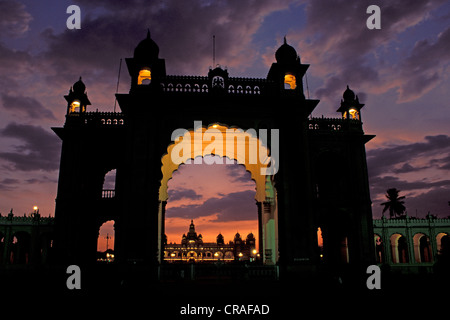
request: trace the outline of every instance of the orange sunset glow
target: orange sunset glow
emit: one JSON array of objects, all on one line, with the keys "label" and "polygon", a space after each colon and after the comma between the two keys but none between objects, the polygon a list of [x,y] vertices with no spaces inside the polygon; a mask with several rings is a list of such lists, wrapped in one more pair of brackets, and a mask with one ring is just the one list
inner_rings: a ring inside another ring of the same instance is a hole
[{"label": "orange sunset glow", "polygon": [[[250,173],[246,171],[244,165],[232,164],[219,164],[209,165],[203,162],[202,164],[195,164],[191,163],[182,165],[173,173],[173,177],[168,183],[168,191],[169,197],[166,208],[165,231],[168,243],[172,242],[179,243],[183,233],[187,233],[191,218],[195,222],[196,232],[201,233],[205,242],[216,242],[216,236],[220,233],[224,236],[225,242],[232,240],[237,231],[244,237],[251,231],[258,240],[258,231],[257,208],[255,202],[255,182],[251,180]],[[236,204],[243,204],[239,207],[236,211]]]},{"label": "orange sunset glow", "polygon": [[[257,209],[255,199],[256,192],[255,183],[251,178],[250,172],[246,171],[245,167],[236,163],[230,164],[207,164],[203,160],[202,164],[195,164],[189,161],[179,166],[168,183],[168,198],[165,217],[165,232],[168,243],[180,243],[182,235],[188,232],[190,221],[194,220],[197,233],[202,234],[204,242],[215,242],[218,234],[222,234],[226,243],[232,240],[238,231],[244,239],[251,231],[256,239],[256,246],[258,246],[258,230]],[[106,237],[109,236],[108,249],[114,248],[114,221],[108,221],[100,228],[97,251],[106,251]],[[204,158],[211,158],[211,155]]]}]

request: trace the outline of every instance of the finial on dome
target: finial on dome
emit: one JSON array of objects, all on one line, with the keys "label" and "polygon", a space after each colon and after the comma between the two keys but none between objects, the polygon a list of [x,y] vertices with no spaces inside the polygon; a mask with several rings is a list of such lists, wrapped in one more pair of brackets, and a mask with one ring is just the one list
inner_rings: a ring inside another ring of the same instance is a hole
[{"label": "finial on dome", "polygon": [[343,97],[344,101],[354,101],[355,99],[355,94],[349,87],[349,85],[347,85],[347,87],[343,94]]}]

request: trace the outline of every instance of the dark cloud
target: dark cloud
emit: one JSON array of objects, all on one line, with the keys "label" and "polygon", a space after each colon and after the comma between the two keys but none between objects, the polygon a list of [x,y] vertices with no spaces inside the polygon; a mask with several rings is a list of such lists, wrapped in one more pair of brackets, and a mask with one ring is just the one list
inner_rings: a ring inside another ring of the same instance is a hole
[{"label": "dark cloud", "polygon": [[447,205],[450,200],[450,183],[446,186],[432,189],[415,196],[406,199],[407,209],[409,208],[408,213],[409,216],[415,216],[417,212],[417,217],[425,217],[429,213],[435,215],[439,217],[450,217],[450,207]]},{"label": "dark cloud", "polygon": [[[391,66],[389,59],[385,59],[376,51],[398,41],[404,31],[430,18],[430,13],[439,8],[446,1],[442,0],[420,0],[412,2],[410,0],[380,1],[376,3],[381,8],[381,30],[369,30],[366,26],[366,20],[369,16],[366,12],[367,7],[374,2],[366,0],[348,2],[343,2],[339,0],[315,0],[308,2],[306,6],[307,22],[306,27],[294,36],[307,59],[308,63],[314,63],[314,70],[320,77],[325,79],[324,84],[316,90],[315,95],[319,98],[333,100],[342,93],[343,88],[346,84],[357,85],[361,88],[376,88],[377,92],[397,88],[399,93],[399,101],[403,102],[417,98],[437,85],[445,70],[442,66],[447,64],[450,60],[450,51],[447,30],[440,34],[436,42],[431,44],[428,40],[419,41],[410,53],[406,52],[404,62]],[[421,64],[424,59],[426,64]]]},{"label": "dark cloud", "polygon": [[[402,195],[409,194],[406,199],[406,206],[410,215],[415,215],[416,210],[421,217],[425,216],[428,211],[444,217],[447,213],[447,203],[450,199],[450,180],[443,177],[431,179],[432,178],[412,179],[403,178],[402,174],[420,174],[424,176],[423,171],[432,168],[446,171],[450,169],[450,137],[446,135],[426,136],[425,141],[370,150],[367,154],[369,177],[372,198],[379,199],[374,201],[373,214],[377,217],[381,216],[380,204],[384,198],[383,196],[388,188],[396,188],[402,191]],[[415,167],[410,164],[413,160],[423,164]]]},{"label": "dark cloud", "polygon": [[431,167],[429,166],[413,167],[409,163],[405,163],[399,168],[395,168],[391,171],[397,174],[403,173],[407,173],[419,171],[429,168]]},{"label": "dark cloud", "polygon": [[[445,154],[449,154],[450,158],[450,137],[446,135],[438,135],[434,136],[425,136],[425,142],[419,142],[403,145],[398,145],[370,150],[367,153],[367,158],[369,173],[371,177],[377,176],[384,173],[393,172],[396,170],[395,166],[419,157],[434,156]],[[404,169],[412,168],[408,163]],[[430,165],[436,162],[432,160]]]},{"label": "dark cloud", "polygon": [[18,1],[8,0],[2,0],[0,3],[0,37],[8,36],[9,37],[16,37],[21,35],[26,32],[29,28],[29,24],[32,20],[32,16],[27,12],[24,5]]},{"label": "dark cloud", "polygon": [[228,176],[230,177],[232,182],[237,182],[245,184],[253,185],[255,184],[251,177],[251,173],[247,171],[244,165],[239,165],[236,160],[234,160],[234,164],[227,164],[226,167]]},{"label": "dark cloud", "polygon": [[52,111],[44,107],[40,102],[33,98],[24,96],[14,96],[6,94],[1,95],[2,100],[3,108],[12,112],[15,113],[16,111],[25,115],[33,119],[50,119],[54,120],[56,119]]},{"label": "dark cloud", "polygon": [[[140,41],[144,39],[149,27],[152,37],[160,47],[160,57],[166,59],[167,70],[169,74],[205,74],[212,62],[212,36],[216,35],[216,52],[217,62],[226,64],[230,67],[243,67],[255,58],[256,50],[251,43],[252,37],[260,27],[265,17],[274,11],[287,9],[292,1],[285,0],[276,2],[267,0],[253,1],[254,0],[212,2],[200,0],[192,1],[105,1],[101,0],[93,1],[74,1],[85,9],[81,29],[74,32],[67,30],[59,35],[48,29],[42,35],[50,46],[43,56],[58,73],[54,73],[55,77],[83,74],[95,75],[96,79],[109,80],[114,84],[120,58],[132,57],[134,49]],[[100,14],[89,14],[99,8],[107,8]]]},{"label": "dark cloud", "polygon": [[15,189],[15,185],[19,183],[19,180],[16,179],[6,178],[0,181],[0,191],[10,191]]},{"label": "dark cloud", "polygon": [[60,149],[60,141],[57,136],[45,130],[39,126],[27,125],[13,123],[9,123],[5,128],[0,131],[3,137],[15,138],[19,140],[23,143],[19,145],[13,145],[14,152],[0,152],[0,158],[5,160],[12,164],[14,170],[29,171],[35,170],[52,171],[58,169],[59,165]]},{"label": "dark cloud", "polygon": [[370,180],[372,187],[371,186],[372,193],[379,194],[385,193],[387,189],[391,188],[395,188],[406,192],[407,191],[423,190],[433,188],[445,187],[450,186],[450,180],[446,180],[430,181],[424,180],[410,181],[402,180],[398,177],[392,176],[384,176],[382,177],[375,177]]},{"label": "dark cloud", "polygon": [[432,164],[436,164],[437,165],[439,169],[444,170],[450,170],[450,153],[449,155],[441,159],[436,159],[431,161]]},{"label": "dark cloud", "polygon": [[[405,205],[409,216],[416,216],[422,219],[429,212],[440,217],[446,217],[450,215],[450,209],[447,202],[450,201],[450,181],[447,180],[435,183],[419,182],[407,182],[394,177],[385,177],[382,181],[383,183],[387,182],[389,186],[392,186],[400,190],[400,196],[406,196],[405,200]],[[374,217],[379,218],[382,216],[382,202],[387,200],[383,197],[373,202],[372,212]],[[385,194],[387,188],[375,187],[377,188],[372,188],[372,193],[377,192],[381,195]],[[413,195],[408,191],[416,191]],[[373,190],[378,188],[378,191]]]},{"label": "dark cloud", "polygon": [[13,89],[17,90],[20,86],[20,82],[30,76],[30,70],[32,70],[32,58],[29,53],[19,50],[12,50],[0,43],[0,55],[1,59],[0,68],[0,84],[3,93]]},{"label": "dark cloud", "polygon": [[168,193],[170,202],[171,201],[175,201],[177,200],[184,199],[197,200],[202,198],[203,197],[195,192],[197,191],[190,189],[186,189],[183,188],[179,189],[169,189]]},{"label": "dark cloud", "polygon": [[214,197],[208,199],[201,204],[184,205],[167,209],[166,213],[167,217],[179,217],[193,219],[200,217],[209,216],[216,214],[218,214],[217,218],[214,222],[238,221],[249,220],[253,220],[257,219],[257,209],[255,203],[255,191],[244,191],[227,194],[221,198]]},{"label": "dark cloud", "polygon": [[433,88],[439,83],[442,77],[446,75],[444,65],[450,61],[450,27],[437,36],[437,40],[433,43],[426,39],[418,41],[411,53],[407,58],[400,63],[399,67],[401,78],[404,80],[399,89],[400,96],[399,97],[400,102],[408,101],[419,97]]}]

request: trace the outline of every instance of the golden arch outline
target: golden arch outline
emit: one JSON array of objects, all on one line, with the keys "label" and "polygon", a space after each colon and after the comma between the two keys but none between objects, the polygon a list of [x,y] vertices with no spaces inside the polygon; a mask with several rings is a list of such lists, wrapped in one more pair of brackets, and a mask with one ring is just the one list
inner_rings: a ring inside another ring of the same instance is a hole
[{"label": "golden arch outline", "polygon": [[[219,124],[211,124],[207,127],[201,126],[190,130],[186,130],[182,137],[177,138],[175,142],[170,144],[167,149],[167,153],[162,158],[162,167],[161,165],[162,177],[159,192],[159,201],[168,201],[168,181],[172,178],[173,172],[177,170],[180,165],[186,163],[189,159],[193,160],[199,157],[204,157],[210,155],[215,155],[220,156],[223,161],[223,165],[227,165],[227,159],[236,160],[238,164],[244,165],[246,170],[251,173],[251,179],[256,183],[256,189],[255,200],[259,202],[272,201],[274,196],[273,181],[273,176],[265,175],[261,173],[270,166],[269,150],[256,135],[256,131],[252,129],[245,131],[241,129],[229,127]],[[184,147],[188,147],[190,142],[190,148],[186,148],[191,152],[178,152],[183,147],[179,143],[185,143]],[[178,160],[176,162],[172,161],[174,157]]]}]

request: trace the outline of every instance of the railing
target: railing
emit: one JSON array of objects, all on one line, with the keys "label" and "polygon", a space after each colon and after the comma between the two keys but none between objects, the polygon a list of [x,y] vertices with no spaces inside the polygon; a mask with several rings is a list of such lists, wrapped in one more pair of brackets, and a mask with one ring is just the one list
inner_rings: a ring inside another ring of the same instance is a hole
[{"label": "railing", "polygon": [[0,216],[0,225],[21,224],[29,225],[36,224],[48,224],[50,225],[54,223],[54,217],[43,217],[39,215],[35,215],[31,214],[22,216],[15,216],[11,214],[6,215],[8,216]]},{"label": "railing", "polygon": [[100,112],[72,113],[66,116],[66,123],[82,124],[94,126],[109,126],[113,127],[118,126],[124,126],[124,115],[119,112]]},{"label": "railing", "polygon": [[446,218],[435,218],[430,216],[425,218],[417,218],[406,216],[406,217],[399,219],[398,218],[394,219],[387,219],[384,217],[381,219],[373,219],[373,223],[374,227],[405,227],[407,226],[414,227],[441,226],[450,226],[450,219]]},{"label": "railing", "polygon": [[[168,76],[161,84],[162,89],[164,92],[204,94],[209,92],[214,87],[209,78],[205,76]],[[229,77],[226,82],[216,86],[223,88],[222,89],[227,93],[231,95],[260,95],[268,85],[272,85],[274,83],[261,78],[247,78]]]},{"label": "railing", "polygon": [[110,199],[115,197],[115,190],[113,189],[105,189],[103,190],[102,191],[102,199]]},{"label": "railing", "polygon": [[358,131],[362,132],[362,125],[361,121],[352,119],[332,118],[325,118],[315,118],[309,119],[308,124],[308,130],[316,132],[337,132]]}]

